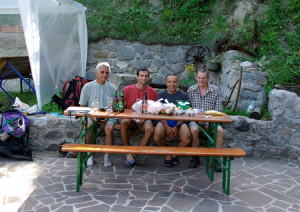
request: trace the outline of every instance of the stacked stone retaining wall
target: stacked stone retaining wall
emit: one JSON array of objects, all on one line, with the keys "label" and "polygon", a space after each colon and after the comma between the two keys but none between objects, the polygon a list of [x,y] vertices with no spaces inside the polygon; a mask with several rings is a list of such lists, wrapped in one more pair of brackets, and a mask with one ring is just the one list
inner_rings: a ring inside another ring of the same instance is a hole
[{"label": "stacked stone retaining wall", "polygon": [[[229,116],[235,121],[232,123],[224,124],[224,147],[241,148],[246,152],[248,157],[269,158],[277,158],[296,161],[299,161],[300,133],[299,131],[300,127],[300,98],[293,93],[281,90],[273,90],[270,94],[269,110],[271,111],[273,117],[273,121],[268,121],[256,120],[240,116]],[[72,118],[63,118],[51,119],[46,116],[40,117],[35,117],[29,116],[30,122],[30,143],[33,148],[41,150],[56,150],[59,142],[63,140],[70,142],[78,142],[79,132],[79,121]],[[142,138],[143,134],[139,132],[131,132],[130,141],[131,145],[137,145]],[[119,130],[115,130],[115,145],[122,145]],[[96,142],[104,144],[104,136],[100,136]],[[149,145],[155,145],[152,137]]]}]

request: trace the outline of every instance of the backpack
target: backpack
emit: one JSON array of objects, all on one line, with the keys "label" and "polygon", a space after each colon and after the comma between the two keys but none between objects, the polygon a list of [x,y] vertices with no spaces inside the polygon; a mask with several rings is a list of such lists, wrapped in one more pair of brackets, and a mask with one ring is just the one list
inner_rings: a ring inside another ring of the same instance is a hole
[{"label": "backpack", "polygon": [[32,160],[32,156],[31,149],[29,146],[29,121],[25,115],[19,111],[14,109],[8,109],[2,113],[1,128],[1,133],[5,133],[11,136],[5,141],[0,140],[0,155],[7,157],[15,158],[17,159]]},{"label": "backpack", "polygon": [[59,108],[61,108],[64,110],[71,106],[79,106],[79,101],[82,88],[85,84],[89,82],[88,80],[83,78],[84,77],[76,76],[75,78],[70,81],[65,81],[63,84],[62,94],[62,98],[61,98],[55,94],[54,95],[52,98],[51,105],[53,101],[59,105]]}]

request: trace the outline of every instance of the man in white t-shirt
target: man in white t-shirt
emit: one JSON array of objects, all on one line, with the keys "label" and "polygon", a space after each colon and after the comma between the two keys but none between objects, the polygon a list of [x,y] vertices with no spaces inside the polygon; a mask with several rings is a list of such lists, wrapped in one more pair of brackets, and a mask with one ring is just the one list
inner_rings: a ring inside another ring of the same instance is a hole
[{"label": "man in white t-shirt", "polygon": [[[99,103],[99,107],[107,107],[107,101],[108,97],[114,97],[114,91],[117,89],[116,86],[107,81],[109,75],[111,71],[109,64],[106,62],[101,62],[96,67],[96,72],[97,79],[84,85],[81,94],[79,103],[81,107],[90,107],[92,99],[96,99]],[[112,118],[104,119],[99,122],[104,129],[105,133],[105,145],[113,145],[114,137],[114,127],[116,120]],[[107,152],[104,157],[104,166],[111,166],[112,164],[109,157],[109,155]],[[93,138],[92,134],[93,132],[93,128],[88,134],[88,143],[93,145]],[[98,119],[94,117],[90,118],[89,116],[88,121],[88,127],[92,125],[92,123]],[[87,165],[92,166],[93,164],[93,154],[87,162]]]}]

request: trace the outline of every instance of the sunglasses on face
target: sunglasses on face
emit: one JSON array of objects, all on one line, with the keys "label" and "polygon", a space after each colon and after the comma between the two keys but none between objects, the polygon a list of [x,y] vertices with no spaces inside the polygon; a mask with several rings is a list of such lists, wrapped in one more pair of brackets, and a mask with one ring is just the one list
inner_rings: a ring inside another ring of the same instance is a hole
[{"label": "sunglasses on face", "polygon": [[109,72],[107,71],[100,71],[100,74],[107,74],[108,76]]}]

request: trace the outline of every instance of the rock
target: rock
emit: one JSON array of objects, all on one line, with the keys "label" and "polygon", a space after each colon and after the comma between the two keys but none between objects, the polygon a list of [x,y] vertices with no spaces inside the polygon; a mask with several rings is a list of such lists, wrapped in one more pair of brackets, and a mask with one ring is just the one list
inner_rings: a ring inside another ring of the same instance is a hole
[{"label": "rock", "polygon": [[155,55],[155,52],[148,52],[143,55],[143,59],[153,59]]},{"label": "rock", "polygon": [[161,84],[165,84],[166,79],[164,75],[159,74],[155,73],[152,78],[152,83]]},{"label": "rock", "polygon": [[235,129],[241,131],[249,131],[250,129],[250,125],[247,121],[247,120],[243,118],[239,118],[239,120],[237,121]]},{"label": "rock", "polygon": [[124,61],[118,61],[116,62],[116,66],[120,71],[121,72],[125,72],[126,71],[128,67],[128,63]]},{"label": "rock", "polygon": [[134,44],[132,45],[139,54],[144,54],[145,52],[145,46],[143,45],[138,44]]},{"label": "rock", "polygon": [[179,63],[181,64],[176,64],[172,66],[172,69],[171,69],[174,74],[178,74],[178,73],[186,71],[185,70],[185,66],[186,68],[185,63]]},{"label": "rock", "polygon": [[116,74],[110,78],[109,81],[109,82],[113,84],[117,87],[119,94],[126,86],[130,85],[138,83],[137,82],[136,75],[126,74]]},{"label": "rock", "polygon": [[133,60],[135,57],[135,49],[134,49],[130,47],[124,46],[120,46],[118,52],[118,59],[121,60]]},{"label": "rock", "polygon": [[162,66],[163,66],[165,61],[160,59],[154,59],[152,63],[155,67],[156,65],[157,70],[158,69]]},{"label": "rock", "polygon": [[142,61],[138,60],[137,59],[135,67],[138,69],[141,68],[146,68],[150,67],[152,60],[146,60]]},{"label": "rock", "polygon": [[256,82],[257,85],[266,85],[267,83],[267,79],[265,78],[261,79],[258,79]]},{"label": "rock", "polygon": [[244,89],[256,92],[262,91],[261,90],[262,87],[260,85],[250,84],[244,84],[242,87],[242,89]]},{"label": "rock", "polygon": [[105,46],[106,49],[110,51],[117,52],[118,48],[118,47],[113,44],[109,44]]}]

